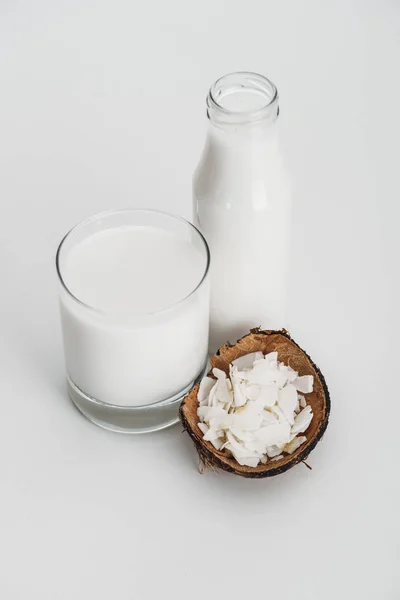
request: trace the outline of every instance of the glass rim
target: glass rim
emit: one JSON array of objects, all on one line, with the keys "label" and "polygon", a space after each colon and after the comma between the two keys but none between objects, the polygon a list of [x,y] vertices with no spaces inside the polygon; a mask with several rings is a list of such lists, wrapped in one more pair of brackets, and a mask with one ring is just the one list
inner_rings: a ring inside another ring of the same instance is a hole
[{"label": "glass rim", "polygon": [[[95,214],[79,222],[68,231],[61,240],[56,251],[55,262],[57,274],[62,287],[69,297],[87,310],[105,316],[117,315],[124,316],[155,316],[169,311],[173,309],[190,298],[203,284],[208,274],[211,260],[210,251],[207,241],[199,229],[183,217],[168,212],[155,209],[139,208],[124,208],[122,209],[113,209]],[[204,272],[198,283],[187,295],[168,306],[159,310],[147,312],[141,311],[123,311],[119,310],[115,311],[109,311],[101,309],[86,303],[79,299],[68,287],[65,282],[61,272],[60,259],[64,244],[71,235],[81,228],[96,220],[124,213],[135,213],[150,214],[167,217],[173,220],[178,221],[187,226],[198,234],[204,245],[206,252],[206,264]]]},{"label": "glass rim", "polygon": [[[218,78],[210,87],[207,99],[208,112],[213,109],[225,117],[229,117],[243,121],[252,122],[260,120],[264,118],[278,102],[279,98],[277,86],[269,79],[265,76],[256,72],[246,71],[238,71],[226,74]],[[264,92],[267,97],[267,91],[261,87],[263,83],[265,87],[270,88],[270,95],[266,98],[266,102],[258,108],[244,111],[234,110],[224,107],[218,100],[216,93],[219,87],[225,80],[228,81],[234,77],[245,78],[257,82],[261,86],[253,86]]]}]

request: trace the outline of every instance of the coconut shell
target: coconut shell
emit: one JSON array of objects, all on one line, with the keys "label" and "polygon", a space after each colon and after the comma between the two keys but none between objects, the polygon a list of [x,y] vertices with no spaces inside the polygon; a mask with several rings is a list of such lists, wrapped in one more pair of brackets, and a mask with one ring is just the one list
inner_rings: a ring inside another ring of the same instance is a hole
[{"label": "coconut shell", "polygon": [[308,440],[303,444],[292,454],[284,454],[283,458],[277,461],[270,460],[266,465],[260,463],[257,467],[241,466],[233,457],[226,454],[222,451],[217,451],[211,443],[203,439],[203,435],[197,424],[199,420],[197,414],[198,403],[197,396],[199,385],[195,386],[185,398],[180,407],[180,418],[184,428],[192,439],[199,454],[201,471],[209,469],[221,469],[234,474],[249,478],[263,478],[277,475],[286,471],[306,459],[322,437],[327,427],[330,410],[330,396],[325,380],[320,370],[305,351],[294,341],[286,330],[268,330],[252,329],[250,333],[242,338],[234,345],[229,344],[222,346],[216,354],[210,358],[211,369],[217,367],[229,375],[229,366],[232,361],[246,354],[257,351],[261,351],[265,354],[274,351],[278,351],[278,359],[293,368],[301,375],[312,375],[314,379],[313,392],[306,395],[307,404],[312,407],[313,418],[307,430],[304,434]]}]

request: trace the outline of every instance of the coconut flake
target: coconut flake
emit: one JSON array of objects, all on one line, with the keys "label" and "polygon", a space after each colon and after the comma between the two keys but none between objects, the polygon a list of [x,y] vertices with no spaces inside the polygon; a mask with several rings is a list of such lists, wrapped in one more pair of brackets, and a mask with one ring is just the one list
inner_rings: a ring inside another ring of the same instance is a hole
[{"label": "coconut flake", "polygon": [[220,380],[220,379],[225,380],[226,378],[226,373],[220,369],[218,368],[213,368],[212,372],[217,379]]},{"label": "coconut flake", "polygon": [[218,381],[217,379],[215,385],[211,388],[208,399],[208,405],[209,407],[218,406]]},{"label": "coconut flake", "polygon": [[256,361],[252,370],[244,372],[244,377],[249,383],[259,385],[267,385],[275,382],[278,371],[271,369],[268,362],[264,360],[259,360],[261,361]]},{"label": "coconut flake", "polygon": [[252,466],[258,466],[259,460],[263,457],[261,453],[252,452],[246,448],[236,440],[232,433],[228,431],[227,434],[228,443],[225,444],[225,448],[226,448],[232,453],[235,458],[241,465]]},{"label": "coconut flake", "polygon": [[273,461],[276,461],[281,460],[284,456],[282,454],[278,454],[280,455],[273,457],[275,458],[270,459]]},{"label": "coconut flake", "polygon": [[246,406],[242,407],[238,410],[232,414],[232,422],[233,426],[241,429],[246,430],[254,431],[260,428],[262,424],[263,420],[262,408],[260,408],[254,403],[247,403]]},{"label": "coconut flake", "polygon": [[262,352],[257,351],[252,353],[247,354],[234,360],[230,363],[239,370],[251,369],[255,361],[264,358],[264,356]]},{"label": "coconut flake", "polygon": [[202,431],[203,435],[204,435],[208,432],[209,428],[207,424],[202,422],[200,422],[197,424],[200,430]]},{"label": "coconut flake", "polygon": [[257,400],[258,397],[261,391],[261,386],[251,384],[249,385],[244,384],[246,397],[249,400]]},{"label": "coconut flake", "polygon": [[199,402],[200,406],[204,405],[208,405],[208,400],[211,389],[215,386],[216,380],[210,377],[204,377],[201,382],[199,388],[197,397]]},{"label": "coconut flake", "polygon": [[311,422],[313,415],[311,406],[307,405],[296,417],[293,425],[291,429],[291,434],[297,434],[306,431]]},{"label": "coconut flake", "polygon": [[211,443],[215,448],[217,450],[221,450],[222,447],[224,442],[223,443],[223,439],[219,438],[218,439],[212,440],[211,439]]},{"label": "coconut flake", "polygon": [[208,441],[212,441],[223,437],[223,432],[212,427],[210,427],[206,433],[204,435],[204,440]]},{"label": "coconut flake", "polygon": [[245,405],[246,403],[245,390],[244,386],[240,383],[234,383],[233,385],[234,403],[235,407],[240,407]]},{"label": "coconut flake", "polygon": [[243,390],[245,395],[247,399],[252,401],[256,401],[264,407],[271,407],[277,402],[278,396],[278,389],[276,384],[272,383],[267,385],[244,384]]},{"label": "coconut flake", "polygon": [[219,403],[226,404],[232,402],[233,398],[233,392],[229,389],[227,383],[227,379],[220,379],[219,378],[215,387],[211,392],[215,389],[216,399]]},{"label": "coconut flake", "polygon": [[279,391],[278,403],[279,407],[282,411],[290,425],[293,425],[294,421],[294,416],[295,410],[298,404],[297,392],[295,386],[289,383]]},{"label": "coconut flake", "polygon": [[306,406],[306,399],[302,394],[298,394],[299,404],[301,408],[305,408]]},{"label": "coconut flake", "polygon": [[271,362],[267,360],[261,360],[255,362],[252,370],[250,371],[244,372],[244,378],[250,383],[258,385],[264,385],[275,384],[280,388],[286,384],[287,380],[286,373],[280,371],[274,361]]},{"label": "coconut flake", "polygon": [[224,414],[220,414],[210,418],[208,422],[209,426],[219,430],[225,431],[231,427],[233,423],[233,415],[228,413],[224,410]]},{"label": "coconut flake", "polygon": [[207,417],[209,408],[208,406],[199,406],[197,410],[197,415],[202,422],[204,422]]},{"label": "coconut flake", "polygon": [[269,384],[271,385],[261,386],[257,400],[262,403],[263,407],[272,407],[278,400],[278,388],[276,384]]},{"label": "coconut flake", "polygon": [[280,372],[285,376],[287,381],[291,383],[298,377],[298,373],[289,366],[285,365],[284,363],[280,362],[278,367]]},{"label": "coconut flake", "polygon": [[276,369],[277,368],[278,358],[278,352],[274,351],[274,352],[267,353],[265,356],[265,361],[270,364],[271,367]]},{"label": "coconut flake", "polygon": [[268,447],[267,447],[266,451],[269,458],[274,458],[279,455],[281,454],[281,449],[277,446],[270,446]]},{"label": "coconut flake", "polygon": [[210,420],[211,418],[219,416],[224,416],[227,414],[221,406],[199,406],[197,412],[198,417],[201,421],[206,422]]},{"label": "coconut flake", "polygon": [[244,445],[245,448],[251,451],[253,451],[259,454],[264,455],[266,454],[266,443],[261,440],[254,439],[245,442]]},{"label": "coconut flake", "polygon": [[249,441],[253,441],[254,437],[253,433],[234,427],[231,426],[229,429],[231,433],[236,439],[239,443],[241,443],[245,444]]},{"label": "coconut flake", "polygon": [[236,449],[229,443],[225,445],[225,449],[229,450],[237,462],[242,466],[257,467],[259,463],[262,456],[258,456],[254,454],[252,455],[249,451],[245,450],[242,452]]},{"label": "coconut flake", "polygon": [[271,409],[271,411],[278,419],[281,423],[287,423],[287,420],[284,414],[278,405],[274,405]]},{"label": "coconut flake", "polygon": [[245,382],[240,378],[238,376],[238,370],[236,366],[230,365],[230,377],[232,382],[233,388],[233,405],[236,407],[240,407],[246,405],[246,398],[245,394],[246,388]]},{"label": "coconut flake", "polygon": [[285,452],[291,454],[297,450],[307,439],[305,436],[299,436],[301,437],[296,437],[288,444],[284,447]]},{"label": "coconut flake", "polygon": [[262,427],[255,432],[255,436],[261,441],[265,442],[266,446],[271,446],[285,444],[289,442],[290,436],[290,428],[289,424],[283,424],[275,424],[269,425]]},{"label": "coconut flake", "polygon": [[265,425],[274,424],[278,423],[279,420],[276,415],[275,415],[271,412],[268,410],[264,410],[263,414],[262,412],[263,420],[262,424]]},{"label": "coconut flake", "polygon": [[209,429],[203,437],[204,440],[207,441],[211,442],[214,447],[218,450],[220,450],[224,442],[224,436],[223,432],[212,427],[209,428]]},{"label": "coconut flake", "polygon": [[313,376],[307,375],[303,376],[300,376],[295,379],[293,383],[296,388],[299,392],[306,393],[304,394],[311,393],[313,390]]}]

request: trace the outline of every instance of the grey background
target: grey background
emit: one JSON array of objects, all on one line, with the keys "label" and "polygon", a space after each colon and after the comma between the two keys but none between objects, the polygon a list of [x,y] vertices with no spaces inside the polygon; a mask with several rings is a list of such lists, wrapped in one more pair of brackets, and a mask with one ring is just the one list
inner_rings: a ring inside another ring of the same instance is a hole
[{"label": "grey background", "polygon": [[[0,5],[0,505],[0,598],[45,600],[191,598],[262,598],[312,600],[346,598],[392,600],[400,598],[399,563],[398,370],[398,262],[400,91],[400,3],[387,0],[302,1],[226,0],[147,2],[92,0],[47,1],[3,0]],[[280,88],[282,138],[293,181],[294,196],[291,289],[291,333],[321,367],[330,386],[333,408],[329,431],[310,458],[312,472],[301,466],[270,481],[248,481],[222,474],[198,475],[194,449],[179,427],[146,437],[126,437],[104,432],[83,419],[70,405],[65,390],[53,258],[60,238],[74,223],[96,212],[114,207],[147,206],[191,216],[191,177],[205,138],[205,94],[213,80],[226,72],[248,69],[267,74]]]}]

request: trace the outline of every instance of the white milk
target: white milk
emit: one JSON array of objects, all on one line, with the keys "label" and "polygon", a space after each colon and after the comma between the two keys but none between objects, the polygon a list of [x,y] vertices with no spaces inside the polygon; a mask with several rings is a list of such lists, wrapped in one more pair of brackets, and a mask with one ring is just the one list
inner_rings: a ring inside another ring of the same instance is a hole
[{"label": "white milk", "polygon": [[[234,342],[249,331],[250,327],[280,328],[286,325],[285,311],[287,280],[287,263],[289,246],[290,195],[288,178],[280,152],[276,120],[278,109],[276,88],[261,76],[240,73],[222,78],[211,88],[208,100],[209,129],[204,151],[194,178],[194,221],[207,239],[211,253],[211,290],[210,349],[213,351],[228,340]],[[270,106],[264,107],[269,100]]]},{"label": "white milk", "polygon": [[[194,244],[190,236],[186,238],[175,233],[151,226],[125,226],[102,230],[92,234],[63,251],[61,273],[64,283],[70,294],[62,287],[61,294],[61,310],[66,361],[69,378],[85,394],[103,402],[124,406],[140,406],[164,400],[180,392],[196,378],[203,368],[206,360],[208,340],[208,282],[206,278],[197,290],[192,294],[204,277],[207,267],[207,254]],[[193,228],[192,233],[201,238]]]}]

